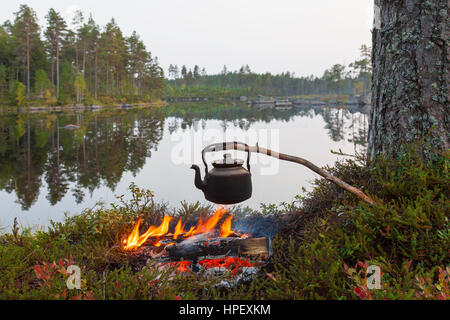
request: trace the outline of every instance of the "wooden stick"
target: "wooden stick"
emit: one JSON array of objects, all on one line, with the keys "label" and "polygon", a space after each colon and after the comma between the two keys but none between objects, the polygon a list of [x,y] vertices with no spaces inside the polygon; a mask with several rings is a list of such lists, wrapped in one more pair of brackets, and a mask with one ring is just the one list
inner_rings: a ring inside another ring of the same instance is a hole
[{"label": "wooden stick", "polygon": [[[288,155],[280,153],[267,149],[259,147],[258,145],[254,147],[246,146],[242,144],[234,143],[226,143],[226,150],[233,150],[231,149],[242,151],[263,154],[286,161],[297,163],[306,167],[328,180],[332,182],[339,187],[353,194],[370,205],[374,205],[374,201],[361,190],[348,184],[340,179],[334,176],[310,162],[302,158]],[[220,151],[217,148],[216,151]]]}]

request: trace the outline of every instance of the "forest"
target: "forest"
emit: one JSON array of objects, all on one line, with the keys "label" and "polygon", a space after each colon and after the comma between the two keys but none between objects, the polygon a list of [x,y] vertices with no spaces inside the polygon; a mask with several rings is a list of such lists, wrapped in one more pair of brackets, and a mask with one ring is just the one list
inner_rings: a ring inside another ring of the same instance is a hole
[{"label": "forest", "polygon": [[45,18],[46,27],[42,27],[34,10],[26,5],[21,5],[18,11],[14,13],[14,20],[4,22],[0,29],[0,104],[18,106],[36,105],[101,104],[148,102],[156,99],[162,95],[164,80],[164,73],[158,62],[157,57],[153,57],[138,34],[134,32],[129,36],[124,35],[114,18],[104,26],[99,26],[91,14],[88,18],[80,11],[76,12],[72,22],[65,21],[59,12],[50,9]]},{"label": "forest", "polygon": [[171,97],[230,97],[263,95],[280,96],[311,95],[335,95],[366,94],[370,91],[372,74],[371,67],[371,48],[363,44],[360,48],[360,57],[348,65],[335,64],[325,71],[321,77],[312,75],[299,77],[289,71],[278,74],[265,73],[259,74],[252,71],[249,65],[242,65],[239,70],[230,71],[225,64],[220,74],[208,75],[206,69],[196,65],[192,68],[170,64],[167,74],[169,79],[165,91],[166,96]]},{"label": "forest", "polygon": [[220,74],[207,74],[207,70],[196,65],[192,68],[170,64],[166,77],[163,69],[136,32],[127,37],[113,18],[104,26],[99,26],[91,14],[87,17],[80,11],[76,12],[71,22],[65,21],[61,14],[53,9],[48,10],[44,28],[38,19],[35,11],[27,5],[22,5],[14,15],[14,21],[5,21],[0,27],[0,104],[11,106],[60,106],[81,104],[86,105],[149,102],[162,98],[183,97],[231,97],[264,95],[281,96],[306,95],[333,95],[366,94],[370,91],[371,81],[371,47],[362,44],[360,57],[348,65],[336,64],[325,71],[321,78],[313,75],[299,77],[290,71],[279,74],[264,73],[259,74],[252,71],[249,65],[243,65],[239,70],[231,71],[225,66]]}]

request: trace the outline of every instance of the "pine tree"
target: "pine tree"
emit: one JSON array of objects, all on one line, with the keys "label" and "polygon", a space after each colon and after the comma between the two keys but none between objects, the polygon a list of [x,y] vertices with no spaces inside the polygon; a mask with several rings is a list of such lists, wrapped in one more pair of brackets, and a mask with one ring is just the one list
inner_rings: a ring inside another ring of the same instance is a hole
[{"label": "pine tree", "polygon": [[35,11],[26,5],[21,5],[19,11],[15,13],[15,19],[13,27],[13,32],[17,43],[16,48],[18,52],[18,55],[25,65],[25,72],[26,76],[25,78],[27,95],[29,94],[31,86],[31,52],[37,41],[40,41],[40,29]]},{"label": "pine tree", "polygon": [[181,74],[183,79],[186,80],[187,74],[187,67],[184,65],[183,65],[181,70]]},{"label": "pine tree", "polygon": [[58,12],[57,13],[54,9],[50,9],[46,17],[48,26],[45,32],[45,37],[46,35],[50,55],[55,56],[56,68],[56,95],[59,99],[60,87],[60,70],[59,66],[60,62],[60,53],[61,47],[63,43],[65,32],[66,34],[67,25],[65,21]]},{"label": "pine tree", "polygon": [[199,80],[200,76],[200,69],[198,65],[195,65],[194,68],[193,73],[193,77],[196,83]]},{"label": "pine tree", "polygon": [[[46,101],[52,101],[51,92],[54,85],[59,103],[68,103],[76,96],[78,102],[92,92],[96,100],[99,95],[101,100],[112,101],[108,98],[124,100],[130,95],[150,98],[156,95],[162,95],[164,73],[158,62],[158,58],[153,59],[150,52],[135,31],[128,39],[122,33],[114,18],[100,32],[100,28],[95,22],[91,15],[86,24],[82,12],[77,13],[73,30],[69,28],[59,13],[51,8],[46,16],[47,26],[45,32],[45,46],[41,39],[36,16],[33,10],[23,4],[15,15],[14,24],[7,21],[0,27],[0,96],[6,97],[13,86],[13,80],[17,79],[24,83],[28,96],[31,86],[39,97],[47,96]],[[178,79],[178,67],[174,67],[173,76]],[[84,84],[82,87],[79,75],[83,77]],[[12,103],[17,104],[15,96]],[[15,88],[20,88],[16,83]]]},{"label": "pine tree", "polygon": [[108,89],[110,78],[109,73],[111,72],[114,77],[110,84],[115,83],[115,88],[119,94],[120,92],[120,81],[126,71],[126,46],[125,39],[120,28],[116,23],[114,19],[113,19],[106,25],[105,30],[102,34],[101,39],[102,37],[103,54],[105,58],[106,66],[106,84],[107,92],[109,92]]},{"label": "pine tree", "polygon": [[90,79],[92,79],[92,74],[93,72],[94,82],[93,86],[94,88],[94,96],[97,100],[98,82],[98,57],[99,45],[100,35],[99,26],[95,22],[91,14],[87,24],[88,28],[88,40],[87,47],[88,53],[91,69]]},{"label": "pine tree", "polygon": [[145,68],[146,64],[150,62],[150,55],[147,51],[145,45],[134,30],[133,35],[126,39],[127,44],[128,64],[128,69],[129,69],[132,92],[134,93],[135,82],[137,79],[137,83],[138,95],[141,96],[142,94],[142,87],[144,75]]}]

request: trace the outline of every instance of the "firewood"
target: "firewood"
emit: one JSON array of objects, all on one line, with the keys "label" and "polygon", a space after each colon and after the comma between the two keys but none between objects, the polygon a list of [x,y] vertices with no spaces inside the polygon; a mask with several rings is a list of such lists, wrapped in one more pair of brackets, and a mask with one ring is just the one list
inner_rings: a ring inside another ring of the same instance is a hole
[{"label": "firewood", "polygon": [[268,259],[269,255],[269,243],[268,238],[249,238],[245,239],[239,238],[217,238],[211,239],[199,238],[197,239],[191,239],[168,246],[166,249],[170,257],[177,259],[191,260],[196,261],[198,258],[208,256],[214,256],[229,255],[258,257],[264,259]]}]

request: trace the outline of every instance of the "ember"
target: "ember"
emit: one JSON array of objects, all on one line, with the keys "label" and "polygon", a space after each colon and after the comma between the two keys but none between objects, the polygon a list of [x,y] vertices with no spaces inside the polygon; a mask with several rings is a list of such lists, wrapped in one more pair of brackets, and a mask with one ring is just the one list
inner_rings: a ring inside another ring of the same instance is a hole
[{"label": "ember", "polygon": [[181,272],[188,272],[190,269],[187,267],[191,266],[192,262],[190,261],[183,261],[181,262],[175,263],[177,266],[177,270]]},{"label": "ember", "polygon": [[215,268],[225,268],[231,270],[231,271],[235,276],[239,270],[243,267],[253,267],[254,265],[248,260],[235,257],[236,258],[228,257],[224,257],[226,258],[218,259],[205,259],[199,262],[200,265],[206,269]]},{"label": "ember", "polygon": [[[223,268],[227,269],[231,271],[233,275],[237,275],[240,270],[244,267],[254,267],[253,263],[246,259],[235,257],[224,257],[226,258],[210,259],[203,259],[197,263],[206,270],[214,268]],[[165,264],[171,267],[176,267],[176,270],[180,272],[185,272],[192,271],[192,261],[182,261],[180,262],[173,262]]]}]

